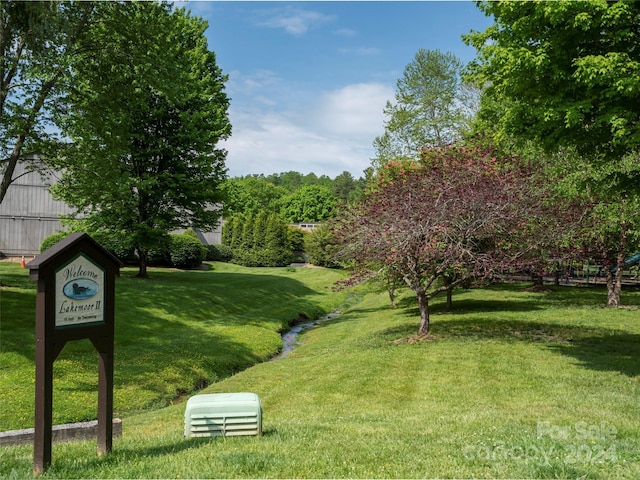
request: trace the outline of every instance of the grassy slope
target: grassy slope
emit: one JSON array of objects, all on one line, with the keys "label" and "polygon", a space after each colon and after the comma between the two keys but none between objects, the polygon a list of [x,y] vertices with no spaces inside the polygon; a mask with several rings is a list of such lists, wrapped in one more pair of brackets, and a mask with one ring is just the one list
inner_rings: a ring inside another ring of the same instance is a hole
[{"label": "grassy slope", "polygon": [[[280,331],[301,315],[316,317],[332,309],[342,296],[335,296],[327,286],[343,276],[339,272],[324,270],[313,272],[309,269],[262,269],[257,272],[231,265],[216,264],[215,269],[208,271],[151,270],[152,281],[137,280],[133,269],[124,269],[116,284],[114,406],[116,417],[166,405],[181,394],[231,375],[276,354],[281,346]],[[0,267],[0,282],[5,285],[0,293],[0,430],[26,428],[33,426],[34,392],[35,312],[35,283],[29,280],[27,271],[14,264],[2,263]],[[67,343],[54,365],[54,424],[95,419],[97,400],[97,360],[94,348],[88,340]]]},{"label": "grassy slope", "polygon": [[[598,306],[605,300],[602,290],[561,288],[551,293],[525,293],[518,286],[462,291],[454,297],[454,312],[442,312],[440,303],[434,306],[433,325],[434,341],[416,344],[396,342],[416,332],[417,312],[409,295],[392,311],[384,295],[371,293],[342,316],[302,335],[304,345],[282,360],[261,364],[212,385],[202,393],[249,391],[259,394],[264,407],[264,435],[259,438],[182,439],[184,404],[124,418],[124,437],[115,442],[113,454],[99,460],[95,455],[95,442],[54,445],[53,465],[44,477],[59,478],[241,477],[314,478],[374,477],[403,478],[427,477],[490,478],[640,478],[640,316],[637,308],[612,310]],[[0,450],[0,476],[29,476],[33,452],[28,446]],[[640,304],[639,292],[624,295],[627,304]]]}]

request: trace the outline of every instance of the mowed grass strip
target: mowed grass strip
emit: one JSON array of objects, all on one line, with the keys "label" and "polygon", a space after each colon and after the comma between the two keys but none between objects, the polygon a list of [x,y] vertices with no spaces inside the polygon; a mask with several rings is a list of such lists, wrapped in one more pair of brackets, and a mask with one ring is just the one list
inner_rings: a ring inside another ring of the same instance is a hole
[{"label": "mowed grass strip", "polygon": [[[407,341],[417,330],[418,315],[411,295],[404,293],[397,309],[390,309],[386,295],[370,291],[340,316],[302,334],[302,345],[281,361],[262,363],[209,386],[202,393],[250,391],[259,394],[263,405],[264,436],[208,439],[183,439],[184,403],[124,418],[123,437],[115,442],[112,454],[97,459],[94,442],[54,444],[53,463],[43,478],[553,478],[640,478],[640,313],[640,293],[626,291],[623,298],[629,309],[604,309],[605,293],[597,289],[562,287],[543,293],[523,292],[523,285],[507,285],[456,292],[453,311],[446,313],[440,300],[433,303],[432,341],[417,343]],[[28,446],[0,450],[0,476],[19,478],[31,475],[32,451]]]},{"label": "mowed grass strip", "polygon": [[[252,270],[221,263],[206,271],[150,270],[152,281],[135,279],[135,269],[124,268],[116,282],[114,414],[120,416],[167,405],[180,396],[219,380],[275,355],[281,347],[281,332],[301,316],[315,318],[335,308],[344,295],[332,293],[331,284],[344,276],[341,272],[324,269],[285,268]],[[10,263],[0,263],[0,276],[0,431],[32,427],[34,403],[35,305],[35,282],[28,279],[28,271]],[[97,411],[97,354],[89,340],[68,342],[54,364],[54,420],[56,424],[94,419]]]}]

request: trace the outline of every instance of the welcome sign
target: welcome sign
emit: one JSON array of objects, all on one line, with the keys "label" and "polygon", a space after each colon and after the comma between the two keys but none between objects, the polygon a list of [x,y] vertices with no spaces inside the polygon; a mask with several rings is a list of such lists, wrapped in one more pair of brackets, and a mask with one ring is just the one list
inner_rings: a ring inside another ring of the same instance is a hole
[{"label": "welcome sign", "polygon": [[83,254],[79,254],[68,263],[60,267],[55,274],[55,328],[104,322],[105,290],[105,271],[93,262]]},{"label": "welcome sign", "polygon": [[30,278],[37,281],[36,310],[34,450],[34,474],[40,474],[51,465],[53,421],[53,364],[67,342],[76,340],[89,339],[98,353],[97,452],[99,456],[111,451],[113,432],[113,404],[115,279],[122,264],[116,257],[85,233],[78,232],[71,234],[29,262]]}]

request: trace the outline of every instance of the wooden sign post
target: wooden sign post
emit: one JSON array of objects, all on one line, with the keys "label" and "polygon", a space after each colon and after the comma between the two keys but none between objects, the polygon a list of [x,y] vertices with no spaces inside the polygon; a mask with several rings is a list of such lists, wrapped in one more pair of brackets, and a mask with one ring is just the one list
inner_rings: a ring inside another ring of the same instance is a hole
[{"label": "wooden sign post", "polygon": [[37,281],[36,312],[36,376],[34,444],[34,474],[41,474],[51,464],[53,388],[53,363],[67,342],[72,340],[89,339],[99,353],[97,450],[99,456],[112,450],[114,318],[115,279],[122,263],[85,233],[73,233],[25,265],[30,269],[30,278]]}]

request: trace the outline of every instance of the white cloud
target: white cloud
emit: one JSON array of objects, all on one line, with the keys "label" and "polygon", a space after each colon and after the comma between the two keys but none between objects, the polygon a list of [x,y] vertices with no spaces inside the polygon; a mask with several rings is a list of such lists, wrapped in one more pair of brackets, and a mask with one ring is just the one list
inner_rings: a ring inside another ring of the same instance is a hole
[{"label": "white cloud", "polygon": [[353,37],[357,35],[357,33],[355,30],[346,28],[340,28],[342,29],[335,30],[333,33],[336,35],[346,37]]},{"label": "white cloud", "polygon": [[232,105],[230,115],[234,134],[223,146],[228,150],[227,165],[231,176],[259,173],[270,174],[292,170],[307,174],[312,172],[318,175],[327,175],[332,178],[347,170],[356,177],[361,176],[363,170],[369,166],[373,153],[372,142],[383,130],[383,117],[382,110],[387,100],[393,96],[393,88],[382,84],[368,83],[345,86],[338,90],[327,92],[303,109],[295,111],[280,103],[283,108],[278,112],[262,109],[255,104],[245,107]]},{"label": "white cloud", "polygon": [[229,81],[227,85],[230,92],[236,91],[241,92],[244,94],[252,94],[260,91],[266,88],[279,85],[281,81],[280,77],[275,73],[269,70],[261,69],[249,75],[245,75],[237,71],[229,72]]},{"label": "white cloud", "polygon": [[323,95],[315,112],[315,121],[318,128],[335,138],[348,138],[361,143],[366,142],[370,145],[376,136],[382,133],[384,118],[383,109],[387,101],[393,98],[394,92],[393,87],[379,83],[360,83],[347,86],[335,91],[327,92]]},{"label": "white cloud", "polygon": [[344,54],[353,54],[367,56],[372,56],[377,55],[381,53],[380,49],[373,47],[357,47],[355,48],[339,48],[337,52]]},{"label": "white cloud", "polygon": [[288,33],[297,36],[303,35],[310,29],[326,23],[334,19],[334,16],[324,14],[319,12],[308,10],[303,10],[295,8],[288,8],[271,14],[265,19],[258,22],[258,25],[273,28],[283,29]]}]

